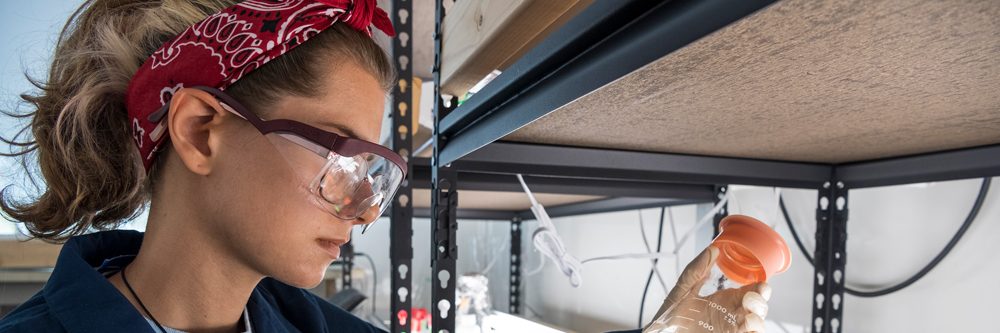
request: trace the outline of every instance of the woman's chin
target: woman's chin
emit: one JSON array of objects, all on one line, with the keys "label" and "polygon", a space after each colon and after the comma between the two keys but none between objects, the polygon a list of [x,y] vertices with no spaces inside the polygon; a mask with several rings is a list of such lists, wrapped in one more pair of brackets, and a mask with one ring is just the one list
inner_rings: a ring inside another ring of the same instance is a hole
[{"label": "woman's chin", "polygon": [[300,271],[296,274],[287,274],[293,272],[292,270],[286,271],[285,274],[274,275],[274,278],[284,283],[298,288],[309,289],[315,288],[323,282],[325,275],[327,266],[322,267],[324,268],[318,270],[314,268],[308,271],[304,270]]}]

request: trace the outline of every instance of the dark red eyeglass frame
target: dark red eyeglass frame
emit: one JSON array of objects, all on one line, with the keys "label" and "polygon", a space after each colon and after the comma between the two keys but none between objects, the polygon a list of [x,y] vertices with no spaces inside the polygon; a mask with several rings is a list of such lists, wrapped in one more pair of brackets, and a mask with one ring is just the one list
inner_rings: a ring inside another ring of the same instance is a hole
[{"label": "dark red eyeglass frame", "polygon": [[[342,156],[352,157],[362,153],[371,153],[381,156],[396,165],[401,171],[405,180],[408,169],[405,160],[398,154],[390,149],[378,144],[360,139],[343,136],[314,127],[297,121],[285,119],[263,120],[232,97],[218,89],[205,86],[195,86],[191,87],[211,94],[234,111],[243,118],[248,121],[263,134],[278,132],[286,132],[303,138]],[[168,105],[149,116],[149,120],[155,123],[161,120],[168,110]]]}]

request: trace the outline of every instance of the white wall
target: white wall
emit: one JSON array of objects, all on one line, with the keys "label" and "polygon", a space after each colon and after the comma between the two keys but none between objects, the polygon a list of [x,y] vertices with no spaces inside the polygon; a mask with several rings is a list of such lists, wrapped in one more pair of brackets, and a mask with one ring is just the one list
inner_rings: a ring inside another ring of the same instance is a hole
[{"label": "white wall", "polygon": [[[1000,287],[996,283],[1000,277],[1000,261],[991,258],[1000,248],[994,237],[1000,232],[1000,192],[1000,181],[993,180],[993,189],[976,220],[963,239],[943,262],[922,280],[906,289],[890,295],[877,298],[845,297],[844,332],[996,332],[988,320],[995,312],[992,297],[1000,296]],[[926,187],[903,186],[850,191],[846,282],[858,288],[875,288],[900,282],[913,274],[929,262],[950,239],[969,212],[981,182],[977,179],[930,184]],[[802,321],[809,316],[808,305],[811,287],[808,269],[800,255],[789,272],[775,280],[776,296],[772,303],[772,318]],[[814,233],[815,224],[811,219],[815,205],[815,192],[798,191],[790,194],[789,204],[793,220],[804,226],[804,233]],[[811,236],[806,242],[811,247],[814,242]]]},{"label": "white wall", "polygon": [[[566,277],[551,264],[547,264],[541,274],[526,279],[525,296],[530,307],[538,311],[543,320],[575,331],[586,332],[636,328],[638,324],[639,305],[650,267],[649,260],[627,259],[611,261],[597,261],[585,264],[583,268],[583,284],[578,288],[571,287]],[[646,252],[641,236],[637,210],[626,212],[598,214],[574,218],[558,218],[553,221],[563,238],[569,251],[581,259],[625,253],[641,253]],[[644,322],[648,322],[666,296],[666,292],[654,277],[645,301]],[[690,229],[696,219],[694,206],[671,208],[679,232]],[[659,209],[645,209],[642,213],[651,246],[655,247],[655,237],[659,219]],[[658,266],[669,288],[676,277],[674,260],[660,259]],[[667,251],[675,247],[670,231],[669,214],[664,229],[662,250]],[[680,253],[682,258],[692,258],[696,253],[696,242],[690,240]],[[538,255],[527,258],[524,266],[535,267]],[[687,262],[679,262],[682,268]]]},{"label": "white wall", "polygon": [[[647,260],[599,261],[583,265],[584,284],[576,290],[569,286],[568,280],[549,262],[537,276],[525,277],[522,294],[531,310],[523,309],[522,314],[565,328],[583,332],[593,331],[594,326],[602,329],[629,328],[638,320],[638,308],[643,286],[650,267]],[[486,274],[490,280],[494,309],[507,312],[509,302],[508,282],[510,259],[509,237],[510,223],[506,221],[461,220],[458,227],[459,247],[458,273],[481,272],[493,258],[497,258],[491,269]],[[581,260],[597,256],[624,253],[645,252],[638,223],[638,211],[590,215],[580,219],[565,218],[554,221],[569,250]],[[379,280],[377,306],[378,315],[385,320],[389,305],[389,276],[388,219],[381,219],[364,236],[356,231],[353,237],[356,251],[370,254],[375,262]],[[413,241],[414,306],[429,308],[431,275],[430,264],[430,220],[418,218],[413,221],[414,236]],[[531,220],[523,222],[522,243],[522,270],[527,272],[537,267],[539,255],[531,246],[531,234],[537,226],[537,222]],[[687,230],[695,221],[695,206],[671,208],[680,230]],[[666,294],[655,278],[646,301],[646,319],[653,314]],[[659,209],[642,210],[650,243],[655,246],[655,234],[659,217]],[[659,266],[668,279],[674,274],[674,261],[662,260]],[[669,224],[664,226],[663,249],[672,248]],[[682,257],[689,258],[695,254],[695,242],[691,241],[682,253]],[[355,260],[366,269],[370,265],[362,259]],[[607,300],[608,304],[594,304],[598,300]],[[622,285],[623,278],[632,281]]]},{"label": "white wall", "polygon": [[[968,212],[980,187],[978,179],[850,191],[846,281],[857,288],[874,288],[902,281],[924,266],[949,240]],[[994,311],[992,297],[1000,296],[1000,261],[992,259],[993,254],[1000,252],[1000,243],[993,240],[1000,230],[1000,194],[993,193],[988,198],[977,220],[950,256],[931,273],[913,286],[891,295],[872,299],[847,296],[845,300],[844,332],[993,332],[988,320]],[[641,295],[650,265],[644,260],[619,260],[588,263],[583,268],[584,284],[575,290],[554,266],[547,264],[540,274],[525,278],[523,295],[527,304],[523,315],[574,331],[589,332],[634,328],[637,323]],[[803,332],[811,319],[812,269],[795,246],[787,227],[777,214],[772,188],[737,187],[735,201],[730,204],[731,213],[742,213],[758,217],[768,222],[777,221],[777,229],[792,247],[793,263],[789,271],[769,281],[775,290],[768,319],[781,323],[790,332]],[[637,210],[555,219],[555,223],[569,250],[580,259],[603,255],[645,251],[640,235]],[[459,221],[459,273],[481,269],[494,253],[503,253],[489,272],[495,307],[505,312],[507,308],[509,249],[506,245],[509,223],[501,221]],[[380,316],[388,312],[388,243],[388,220],[380,222],[367,235],[354,234],[358,250],[375,254],[380,276]],[[426,288],[430,282],[429,251],[429,222],[425,219],[414,219],[414,258],[416,305],[427,307],[430,297]],[[783,189],[788,209],[808,249],[814,245],[816,191]],[[523,271],[536,268],[538,256],[531,247],[530,236],[538,224],[526,220],[523,235]],[[683,206],[672,209],[680,233],[693,225],[698,211],[704,212],[708,207]],[[645,305],[645,322],[656,311],[665,294],[654,277]],[[653,243],[660,209],[646,209],[642,211],[648,235]],[[681,250],[681,268],[708,240],[702,235]],[[661,259],[660,268],[672,286],[675,262]],[[664,250],[672,248],[672,235],[668,224],[664,231]],[[783,332],[775,323],[769,323],[769,332]],[[1000,191],[1000,181],[993,181],[993,188]],[[479,258],[479,266],[474,263],[473,250]]]},{"label": "white wall", "polygon": [[[456,269],[459,274],[482,272],[490,262],[494,262],[491,270],[485,273],[491,282],[492,299],[499,310],[507,311],[508,297],[508,279],[510,260],[509,234],[510,223],[506,221],[461,220],[458,230],[459,246],[459,258]],[[388,319],[390,299],[390,271],[389,232],[390,224],[388,218],[382,218],[377,222],[363,235],[357,230],[353,236],[355,251],[369,254],[375,262],[378,278],[376,303],[378,316],[382,319]],[[430,290],[431,283],[430,250],[430,221],[425,218],[413,218],[413,259],[412,263],[413,285],[412,295],[414,307],[422,307],[430,310],[431,297]],[[370,269],[368,262],[362,258],[356,258],[356,264],[366,269]],[[366,287],[361,290],[367,294],[371,291]]]}]

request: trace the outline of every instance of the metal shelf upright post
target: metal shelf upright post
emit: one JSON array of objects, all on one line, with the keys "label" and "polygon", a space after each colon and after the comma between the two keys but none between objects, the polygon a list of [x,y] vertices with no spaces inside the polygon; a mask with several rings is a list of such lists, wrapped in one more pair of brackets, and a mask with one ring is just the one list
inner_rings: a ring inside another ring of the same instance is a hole
[{"label": "metal shelf upright post", "polygon": [[391,116],[392,147],[407,163],[407,178],[403,180],[393,199],[390,214],[390,266],[389,273],[391,277],[390,308],[390,331],[394,333],[409,332],[411,327],[412,291],[412,260],[413,256],[412,239],[413,234],[412,227],[413,210],[412,189],[413,172],[412,153],[412,113],[418,106],[412,105],[412,92],[414,87],[411,61],[413,57],[412,34],[412,0],[393,0],[391,16],[398,38],[392,38],[391,55],[397,66],[397,83],[391,93],[389,105]]},{"label": "metal shelf upright post", "polygon": [[510,220],[511,234],[510,253],[511,253],[509,277],[509,312],[512,314],[520,314],[520,291],[522,266],[521,265],[521,242],[522,220],[520,217],[515,217]]},{"label": "metal shelf upright post", "polygon": [[431,324],[434,332],[450,333],[455,331],[455,319],[456,307],[454,303],[457,279],[456,272],[457,250],[457,204],[458,198],[457,185],[457,172],[447,163],[443,163],[439,155],[449,139],[440,133],[440,121],[450,113],[457,105],[457,99],[452,97],[446,106],[441,90],[441,55],[443,22],[445,14],[443,0],[437,0],[434,38],[435,62],[433,67],[434,85],[434,108],[433,149],[431,161],[431,228],[432,301],[431,305],[432,317]]}]

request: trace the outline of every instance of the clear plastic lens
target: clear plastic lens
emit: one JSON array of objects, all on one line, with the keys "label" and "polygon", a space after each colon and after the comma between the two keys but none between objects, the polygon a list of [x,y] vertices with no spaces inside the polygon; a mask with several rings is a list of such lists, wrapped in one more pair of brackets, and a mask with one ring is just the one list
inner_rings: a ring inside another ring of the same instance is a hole
[{"label": "clear plastic lens", "polygon": [[371,153],[364,153],[353,156],[343,156],[314,145],[295,136],[285,134],[269,135],[275,144],[298,175],[307,175],[309,191],[319,198],[318,203],[328,212],[339,218],[347,220],[363,217],[372,221],[383,213],[403,178],[401,169],[390,161],[379,155]]},{"label": "clear plastic lens", "polygon": [[391,197],[401,181],[402,175],[401,170],[389,161],[375,154],[366,153],[351,157],[341,156],[330,152],[327,163],[310,188],[323,199],[324,203],[328,205],[329,211],[340,218],[352,219],[364,216],[370,218],[377,218],[385,209],[388,204],[386,198]]},{"label": "clear plastic lens", "polygon": [[364,189],[367,172],[366,161],[361,160],[357,157],[345,157],[330,153],[326,167],[321,171],[315,184],[309,187],[317,191],[324,200],[333,204],[342,205],[348,205],[352,203],[352,199],[356,196],[356,192]]}]

